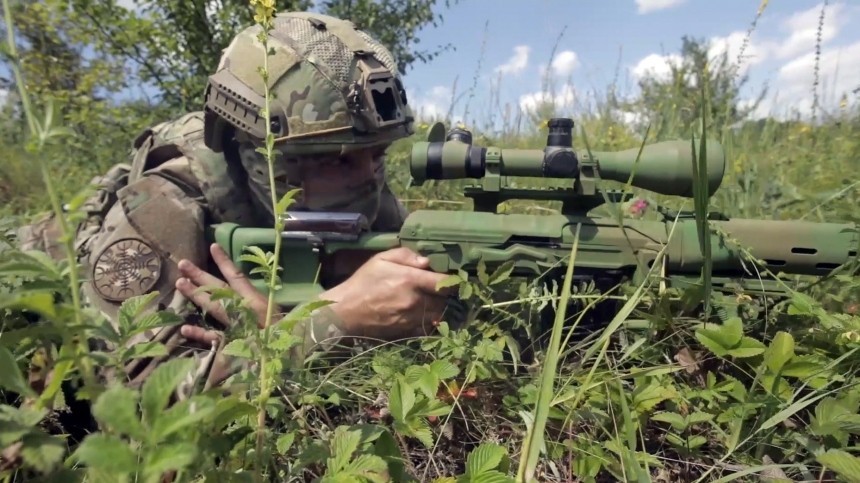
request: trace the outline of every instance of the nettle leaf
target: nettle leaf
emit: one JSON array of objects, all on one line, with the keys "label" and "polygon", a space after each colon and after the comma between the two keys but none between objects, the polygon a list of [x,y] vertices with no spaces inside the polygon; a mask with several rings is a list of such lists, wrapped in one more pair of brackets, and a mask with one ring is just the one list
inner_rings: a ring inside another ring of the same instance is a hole
[{"label": "nettle leaf", "polygon": [[0,387],[7,390],[11,391],[23,396],[35,397],[35,393],[25,380],[12,353],[5,347],[0,346]]},{"label": "nettle leaf", "polygon": [[492,443],[483,443],[468,454],[466,465],[466,471],[469,476],[473,478],[481,474],[492,470],[497,469],[502,460],[506,455],[506,451],[502,446]]},{"label": "nettle leaf", "polygon": [[292,446],[294,442],[295,438],[295,432],[289,432],[279,436],[276,442],[276,448],[279,454],[284,455]]},{"label": "nettle leaf", "polygon": [[129,473],[137,471],[138,458],[134,451],[120,438],[102,433],[88,435],[74,453],[73,457],[87,466],[96,469],[113,472]]},{"label": "nettle leaf", "polygon": [[471,483],[512,483],[516,480],[498,471],[490,471],[481,474],[477,476],[473,477],[468,480]]},{"label": "nettle leaf", "polygon": [[860,459],[844,451],[835,449],[831,449],[826,452],[817,456],[816,458],[818,462],[834,471],[848,481],[860,481]]},{"label": "nettle leaf", "polygon": [[178,315],[176,313],[164,311],[148,314],[136,319],[133,324],[133,327],[125,333],[127,338],[154,328],[170,326],[176,325],[183,322],[183,319]]},{"label": "nettle leaf", "polygon": [[227,344],[223,349],[223,354],[230,356],[247,359],[252,359],[253,357],[250,347],[245,339],[235,339]]},{"label": "nettle leaf", "polygon": [[194,366],[195,360],[186,358],[168,360],[155,369],[143,385],[142,390],[142,407],[145,421],[152,425],[157,421],[158,417],[163,410],[173,392],[182,380],[186,378]]},{"label": "nettle leaf", "polygon": [[120,307],[118,319],[122,334],[129,334],[134,329],[133,322],[150,303],[160,294],[157,290],[146,294],[130,298],[124,301]]},{"label": "nettle leaf", "polygon": [[22,310],[32,312],[40,316],[50,320],[56,319],[57,315],[53,294],[41,292],[31,292],[29,293],[21,293],[10,295],[0,294],[0,309]]},{"label": "nettle leaf", "polygon": [[100,424],[112,430],[132,437],[140,441],[146,439],[146,432],[140,420],[138,409],[139,394],[135,391],[123,386],[113,386],[100,395],[92,406],[93,415]]},{"label": "nettle leaf", "polygon": [[53,470],[61,461],[66,452],[67,446],[64,440],[57,437],[53,437],[43,433],[32,433],[25,436],[22,441],[23,445],[21,452],[25,465],[42,473],[47,473]]},{"label": "nettle leaf", "polygon": [[132,359],[163,356],[167,356],[168,352],[165,345],[157,340],[135,344],[125,350],[121,353],[120,360],[125,361]]},{"label": "nettle leaf", "polygon": [[196,396],[189,399],[181,401],[173,406],[162,414],[155,423],[153,429],[153,436],[156,441],[162,441],[171,435],[191,426],[197,424],[214,413],[216,406],[215,402],[211,397],[205,396]]},{"label": "nettle leaf", "polygon": [[144,471],[150,477],[154,477],[168,471],[180,471],[193,464],[198,454],[198,449],[194,444],[187,442],[179,442],[181,443],[164,444],[152,449],[146,458]]},{"label": "nettle leaf", "polygon": [[770,345],[765,352],[764,359],[768,367],[772,372],[777,373],[784,367],[786,363],[794,357],[794,351],[795,343],[793,337],[788,332],[780,331],[776,335]]}]

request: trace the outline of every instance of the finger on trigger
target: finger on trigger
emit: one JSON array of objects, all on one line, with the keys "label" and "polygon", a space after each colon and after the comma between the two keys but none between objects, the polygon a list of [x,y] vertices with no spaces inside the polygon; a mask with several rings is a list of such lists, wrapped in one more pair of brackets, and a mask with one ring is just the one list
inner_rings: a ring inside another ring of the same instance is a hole
[{"label": "finger on trigger", "polygon": [[429,259],[421,256],[414,251],[406,247],[399,247],[381,253],[378,255],[379,259],[390,262],[408,266],[420,269],[426,269],[429,265]]}]

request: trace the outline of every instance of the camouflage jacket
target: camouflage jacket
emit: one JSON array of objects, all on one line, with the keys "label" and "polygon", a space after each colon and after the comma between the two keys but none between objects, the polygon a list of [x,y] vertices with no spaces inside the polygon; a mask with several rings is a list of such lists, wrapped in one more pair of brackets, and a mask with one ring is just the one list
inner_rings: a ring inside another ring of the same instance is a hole
[{"label": "camouflage jacket", "polygon": [[[78,226],[75,244],[84,279],[82,289],[85,299],[116,325],[119,308],[125,299],[155,291],[159,294],[150,308],[174,310],[190,324],[200,320],[199,310],[174,287],[180,275],[177,263],[184,258],[213,273],[217,271],[210,259],[204,234],[207,226],[225,221],[244,225],[271,226],[271,221],[258,219],[265,211],[255,207],[241,165],[228,163],[224,157],[208,149],[203,142],[203,118],[201,112],[195,112],[145,130],[134,142],[134,153],[130,164],[119,164],[92,182],[99,187],[84,205],[88,218]],[[168,348],[168,356],[134,360],[125,367],[128,386],[138,387],[159,364],[170,358],[191,357],[197,360],[195,379],[182,386],[176,398],[183,399],[195,388],[209,389],[223,381],[213,374],[229,373],[230,362],[221,352],[224,342],[214,347],[202,347],[182,338],[179,325],[147,331],[136,338],[133,344],[159,340]],[[62,256],[58,229],[51,215],[19,230],[18,235],[22,250],[43,250],[56,259]],[[340,335],[336,316],[325,306],[298,328],[305,342],[295,353],[301,358],[322,340]],[[385,183],[380,214],[372,228],[379,230],[398,230],[407,213]]]}]

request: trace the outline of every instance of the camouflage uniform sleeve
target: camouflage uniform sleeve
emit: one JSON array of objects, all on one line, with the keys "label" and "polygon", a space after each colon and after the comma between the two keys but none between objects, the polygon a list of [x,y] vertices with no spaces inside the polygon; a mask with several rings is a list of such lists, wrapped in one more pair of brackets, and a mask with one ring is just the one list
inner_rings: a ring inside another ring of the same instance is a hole
[{"label": "camouflage uniform sleeve", "polygon": [[[178,157],[134,180],[116,192],[116,200],[106,212],[104,219],[90,230],[82,229],[78,239],[78,252],[83,269],[84,282],[82,289],[86,301],[104,315],[113,325],[117,325],[121,305],[129,298],[157,292],[157,296],[147,310],[170,310],[178,314],[188,323],[195,323],[200,317],[190,303],[174,287],[179,275],[178,262],[185,258],[204,268],[209,258],[205,236],[205,212],[187,169],[187,160]],[[127,345],[158,341],[166,346],[167,356],[134,359],[125,366],[123,375],[104,373],[105,377],[114,378],[122,377],[129,386],[138,388],[155,369],[166,360],[180,357],[194,357],[198,363],[197,371],[180,390],[177,398],[182,399],[206,376],[216,356],[217,348],[202,349],[191,345],[181,336],[179,325],[148,330],[135,336]]]}]

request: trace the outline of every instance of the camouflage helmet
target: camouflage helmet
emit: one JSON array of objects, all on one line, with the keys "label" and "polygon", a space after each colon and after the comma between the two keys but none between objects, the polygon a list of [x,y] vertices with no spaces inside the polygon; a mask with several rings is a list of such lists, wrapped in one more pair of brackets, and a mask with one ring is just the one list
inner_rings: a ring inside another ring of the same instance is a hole
[{"label": "camouflage helmet", "polygon": [[271,119],[267,121],[260,116],[264,106],[264,83],[258,68],[263,64],[264,49],[258,38],[261,28],[258,24],[241,31],[225,50],[215,74],[209,77],[205,95],[205,143],[212,151],[223,152],[225,140],[235,132],[242,132],[259,142],[264,140],[268,121],[275,137],[275,147],[286,155],[340,154],[355,149],[390,143],[413,133],[413,114],[407,100],[405,91],[392,56],[385,47],[348,21],[316,13],[290,12],[275,15],[268,42],[274,53],[268,57],[268,84],[272,98],[270,102]]}]

